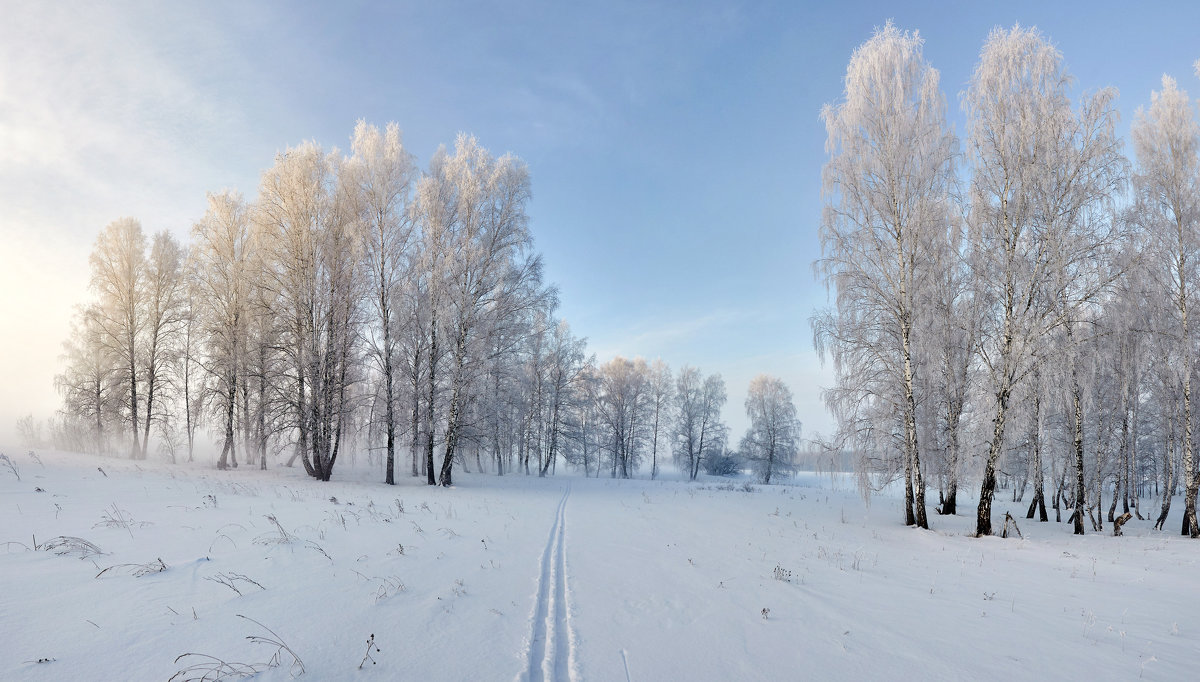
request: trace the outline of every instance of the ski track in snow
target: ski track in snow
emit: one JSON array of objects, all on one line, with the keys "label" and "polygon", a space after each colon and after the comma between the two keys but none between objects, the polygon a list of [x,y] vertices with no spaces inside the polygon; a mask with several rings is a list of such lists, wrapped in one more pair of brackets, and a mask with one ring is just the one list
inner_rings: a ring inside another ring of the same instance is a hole
[{"label": "ski track in snow", "polygon": [[569,591],[565,567],[565,510],[570,491],[569,482],[558,505],[556,520],[550,531],[542,557],[535,614],[533,619],[526,679],[532,682],[551,680],[558,682],[574,679],[573,671],[574,657],[568,611],[567,596]]}]

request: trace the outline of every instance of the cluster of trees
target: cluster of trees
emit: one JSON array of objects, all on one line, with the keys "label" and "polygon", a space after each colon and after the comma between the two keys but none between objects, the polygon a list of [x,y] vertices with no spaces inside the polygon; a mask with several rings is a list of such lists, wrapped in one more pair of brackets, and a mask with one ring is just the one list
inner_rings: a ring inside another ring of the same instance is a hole
[{"label": "cluster of trees", "polygon": [[816,347],[833,360],[837,384],[824,397],[839,426],[830,447],[855,451],[864,488],[902,477],[906,490],[905,521],[927,528],[925,488],[938,487],[939,513],[954,514],[959,481],[969,469],[982,481],[975,525],[979,536],[992,533],[992,504],[999,482],[1011,484],[1015,501],[1033,492],[1027,515],[1046,521],[1048,503],[1082,535],[1087,517],[1097,531],[1103,526],[1105,490],[1109,491],[1108,520],[1120,508],[1141,518],[1139,499],[1161,493],[1160,529],[1180,485],[1184,492],[1183,533],[1196,537],[1197,468],[1192,401],[1197,335],[1188,319],[1200,284],[1200,129],[1196,107],[1169,76],[1132,124],[1134,160],[1127,160],[1116,132],[1115,90],[1108,88],[1071,99],[1073,82],[1060,54],[1039,31],[1020,27],[990,33],[962,100],[968,123],[964,152],[948,124],[937,72],[923,59],[921,38],[888,24],[854,52],[846,72],[844,100],[822,111],[828,134],[819,273],[836,292],[834,306],[812,318]]},{"label": "cluster of trees", "polygon": [[[557,292],[543,281],[541,257],[534,251],[526,211],[531,186],[527,167],[514,156],[493,157],[470,136],[459,136],[452,151],[440,149],[421,172],[393,123],[384,129],[359,122],[348,155],[309,143],[285,150],[263,174],[254,202],[234,192],[213,193],[186,246],[164,231],[148,238],[137,220],[120,219],[102,230],[91,258],[92,301],[78,311],[57,385],[64,402],[55,437],[61,447],[102,453],[128,449],[133,458],[146,458],[155,439],[170,458],[193,458],[198,432],[210,431],[221,444],[218,468],[238,467],[238,458],[266,469],[268,459],[282,454],[290,467],[298,458],[310,475],[328,481],[340,454],[365,451],[382,460],[387,484],[394,483],[399,468],[432,484],[451,485],[454,469],[548,475],[561,461],[592,475],[632,476],[648,459],[652,477],[669,452],[694,480],[704,463],[728,462],[727,431],[719,416],[727,397],[722,379],[685,366],[674,376],[665,363],[617,358],[599,366],[564,321],[556,318]],[[799,428],[790,394],[778,379],[756,378],[746,407],[754,425],[741,447],[764,480],[788,468],[797,451]]]}]

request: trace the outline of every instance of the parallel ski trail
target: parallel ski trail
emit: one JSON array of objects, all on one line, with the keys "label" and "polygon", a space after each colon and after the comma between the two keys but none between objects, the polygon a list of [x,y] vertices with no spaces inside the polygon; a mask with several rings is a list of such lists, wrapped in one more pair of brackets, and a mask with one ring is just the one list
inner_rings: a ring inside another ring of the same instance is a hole
[{"label": "parallel ski trail", "polygon": [[535,614],[533,619],[526,679],[535,682],[547,680],[562,681],[570,680],[572,664],[571,637],[567,599],[568,591],[565,564],[565,511],[570,489],[569,482],[559,503],[555,522],[550,531],[542,557]]}]

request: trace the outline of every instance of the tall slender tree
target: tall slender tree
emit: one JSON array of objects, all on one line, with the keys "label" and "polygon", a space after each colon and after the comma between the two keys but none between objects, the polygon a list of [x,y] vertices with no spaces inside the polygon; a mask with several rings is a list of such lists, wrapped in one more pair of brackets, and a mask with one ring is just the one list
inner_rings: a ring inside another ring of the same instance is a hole
[{"label": "tall slender tree", "polygon": [[[1148,270],[1162,299],[1170,302],[1167,312],[1170,328],[1161,332],[1178,351],[1178,376],[1182,391],[1182,438],[1183,464],[1180,472],[1185,488],[1185,507],[1182,532],[1194,538],[1200,536],[1195,510],[1198,486],[1193,430],[1192,377],[1194,372],[1196,335],[1188,315],[1193,311],[1200,281],[1200,131],[1195,106],[1172,78],[1163,75],[1161,91],[1153,93],[1149,110],[1139,110],[1131,129],[1137,160],[1134,184],[1137,199],[1136,212],[1150,239],[1148,253],[1155,266]],[[1168,500],[1164,505],[1162,522],[1169,507]]]},{"label": "tall slender tree", "polygon": [[555,321],[549,340],[547,391],[547,422],[548,454],[539,472],[539,476],[545,476],[557,460],[566,413],[574,402],[586,364],[584,340],[572,336],[569,326],[565,321]]},{"label": "tall slender tree", "polygon": [[648,377],[649,387],[649,394],[652,413],[651,442],[651,479],[655,479],[659,471],[657,452],[659,444],[660,430],[664,430],[667,423],[674,391],[674,382],[670,367],[660,358],[650,364]]},{"label": "tall slender tree", "polygon": [[139,459],[142,455],[139,427],[139,386],[140,354],[145,318],[142,299],[145,286],[145,256],[146,240],[139,222],[131,218],[123,218],[109,224],[100,234],[90,258],[91,268],[91,285],[98,301],[93,309],[95,321],[101,334],[101,342],[106,345],[113,356],[121,359],[119,371],[122,380],[125,402],[125,418],[130,425],[131,445],[131,456]]},{"label": "tall slender tree", "polygon": [[[1092,212],[1119,191],[1124,175],[1124,163],[1115,134],[1114,89],[1104,89],[1092,95],[1074,112],[1067,94],[1072,81],[1063,64],[1062,55],[1038,31],[1017,26],[1010,30],[995,29],[988,37],[964,100],[968,116],[970,158],[973,165],[970,226],[973,280],[984,309],[979,350],[994,401],[992,429],[984,464],[976,527],[978,535],[989,535],[997,464],[1004,449],[1006,420],[1014,390],[1034,371],[1054,329],[1066,328],[1069,346],[1087,308],[1112,282],[1111,273],[1103,268],[1120,227],[1119,222],[1099,220]],[[1083,435],[1082,397],[1077,367],[1071,373],[1076,470],[1082,471]],[[1082,533],[1083,492],[1078,490],[1076,531]]]},{"label": "tall slender tree", "polygon": [[[924,60],[922,38],[916,33],[903,32],[889,23],[855,51],[846,70],[844,101],[824,108],[822,116],[826,126],[830,158],[823,171],[825,206],[821,224],[822,257],[816,264],[817,271],[836,292],[836,309],[816,318],[814,326],[818,350],[831,353],[838,388],[825,396],[840,417],[838,428],[843,440],[861,431],[859,406],[881,401],[892,406],[877,413],[898,418],[905,484],[905,522],[927,528],[922,467],[918,438],[914,325],[934,266],[927,257],[933,242],[947,233],[956,141],[946,122],[944,98],[939,88],[939,73]],[[869,430],[891,430],[890,426],[875,423]]]},{"label": "tall slender tree", "polygon": [[264,272],[264,283],[278,298],[286,324],[283,346],[290,352],[295,383],[290,406],[302,461],[308,474],[326,482],[331,477],[350,418],[351,385],[357,381],[357,345],[362,319],[361,301],[365,296],[359,198],[352,181],[353,173],[343,172],[345,161],[336,150],[327,153],[314,143],[306,143],[278,155],[274,166],[263,174],[255,216],[270,265]]},{"label": "tall slender tree", "polygon": [[165,230],[154,235],[145,264],[144,311],[145,318],[141,376],[145,387],[145,415],[141,454],[142,459],[146,458],[149,444],[151,425],[159,420],[164,389],[170,380],[170,356],[183,322],[186,299],[186,281],[184,275],[184,251],[177,241]]},{"label": "tall slender tree", "polygon": [[218,468],[236,467],[235,418],[237,391],[242,349],[245,342],[247,310],[247,274],[250,245],[249,210],[240,194],[233,192],[209,194],[207,212],[193,228],[194,243],[191,253],[194,267],[196,291],[194,301],[206,347],[206,370],[213,381],[206,383],[212,395],[206,402],[214,408],[223,432],[223,442]]},{"label": "tall slender tree", "polygon": [[352,146],[356,186],[361,198],[364,243],[363,253],[371,281],[374,319],[370,327],[371,352],[382,373],[386,448],[385,483],[395,484],[394,476],[397,423],[396,409],[399,318],[396,313],[405,272],[411,261],[410,246],[413,239],[413,214],[409,206],[416,170],[411,154],[404,149],[398,124],[390,123],[384,132],[360,120],[355,129]]},{"label": "tall slender tree", "polygon": [[524,163],[510,155],[494,159],[472,136],[459,135],[454,153],[435,166],[428,181],[449,187],[450,208],[439,245],[447,250],[440,259],[447,326],[446,338],[450,344],[449,395],[446,419],[445,451],[437,482],[444,486],[452,485],[452,466],[459,442],[461,421],[473,381],[482,368],[471,351],[473,345],[486,340],[488,313],[505,290],[504,282],[518,266],[518,258],[532,247],[525,207],[530,195],[528,171]]}]

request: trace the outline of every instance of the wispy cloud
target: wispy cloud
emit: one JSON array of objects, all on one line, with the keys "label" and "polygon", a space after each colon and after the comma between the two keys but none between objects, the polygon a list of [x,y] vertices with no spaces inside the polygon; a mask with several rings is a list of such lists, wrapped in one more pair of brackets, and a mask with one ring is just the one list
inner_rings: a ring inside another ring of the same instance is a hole
[{"label": "wispy cloud", "polygon": [[[128,213],[147,213],[164,222],[187,225],[195,206],[203,205],[203,189],[197,190],[195,179],[213,177],[227,147],[210,148],[211,141],[235,137],[245,124],[242,110],[218,85],[229,73],[192,69],[199,57],[190,50],[225,49],[218,31],[207,35],[205,22],[185,16],[166,16],[152,9],[105,3],[17,3],[7,8],[5,22],[0,22],[0,148],[0,200],[8,207],[6,220],[44,220],[76,224],[79,233],[92,233],[101,226],[77,224],[93,217],[89,208],[107,213],[108,220]],[[236,51],[227,52],[224,67],[236,69]],[[206,62],[209,69],[222,65],[222,60]]]},{"label": "wispy cloud", "polygon": [[619,355],[640,355],[649,357],[678,355],[679,346],[702,341],[711,333],[734,326],[753,323],[771,315],[769,311],[755,310],[751,308],[724,308],[711,310],[699,315],[678,316],[668,319],[642,320],[622,329],[615,329],[605,334],[603,338],[594,339],[597,356],[603,360]]}]

